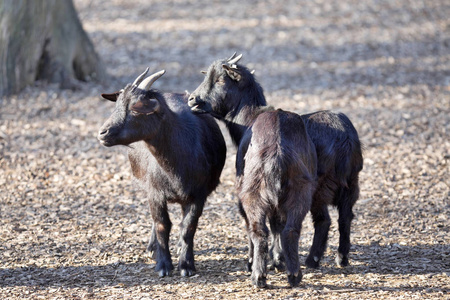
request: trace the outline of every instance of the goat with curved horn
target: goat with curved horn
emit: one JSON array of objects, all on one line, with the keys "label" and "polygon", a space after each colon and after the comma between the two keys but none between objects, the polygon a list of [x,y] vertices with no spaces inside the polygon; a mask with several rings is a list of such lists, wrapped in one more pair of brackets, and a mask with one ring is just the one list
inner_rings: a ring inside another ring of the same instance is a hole
[{"label": "goat with curved horn", "polygon": [[132,85],[134,86],[138,86],[148,72],[149,70],[148,66],[145,71],[140,75],[136,78]]},{"label": "goat with curved horn", "polygon": [[160,71],[155,73],[151,75],[146,78],[139,84],[138,88],[143,90],[145,91],[149,90],[153,83],[163,75],[164,75],[165,71],[166,70],[162,70]]},{"label": "goat with curved horn", "polygon": [[121,92],[102,95],[106,99],[115,101],[115,108],[109,118],[99,130],[98,137],[100,143],[107,147],[118,145],[128,146],[128,157],[134,178],[138,187],[146,192],[153,224],[147,250],[155,255],[156,263],[154,268],[160,277],[170,276],[174,268],[169,245],[172,223],[169,216],[168,207],[169,203],[177,203],[181,205],[182,219],[180,226],[178,243],[179,247],[178,264],[179,274],[184,277],[194,275],[196,270],[194,256],[194,236],[207,198],[220,182],[220,177],[226,158],[226,144],[219,127],[211,116],[205,115],[199,116],[192,113],[187,104],[189,94],[163,92],[149,87],[166,71],[161,71],[146,77],[147,70],[137,80],[139,86],[127,84]]}]

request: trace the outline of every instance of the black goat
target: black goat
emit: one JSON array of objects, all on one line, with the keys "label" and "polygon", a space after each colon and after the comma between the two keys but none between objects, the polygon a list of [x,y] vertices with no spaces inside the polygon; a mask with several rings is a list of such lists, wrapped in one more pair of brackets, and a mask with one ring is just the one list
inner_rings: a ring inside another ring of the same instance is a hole
[{"label": "black goat", "polygon": [[[350,247],[350,228],[353,217],[352,208],[359,195],[358,175],[363,166],[362,148],[357,132],[349,119],[342,113],[337,114],[327,111],[321,111],[301,116],[305,123],[307,130],[315,145],[318,162],[318,182],[311,209],[315,230],[313,242],[310,252],[306,260],[306,266],[314,268],[318,267],[326,247],[331,220],[328,211],[328,205],[337,206],[339,214],[339,223],[340,241],[336,260],[338,265],[343,266],[348,265],[348,255]],[[235,144],[239,146],[247,127],[253,120],[248,118],[249,112],[256,112],[267,108],[263,91],[247,68],[236,64],[236,59],[230,64],[229,60],[218,60],[211,65],[203,82],[189,98],[189,105],[198,113],[207,112],[219,119],[224,121]],[[274,237],[271,252],[273,266],[282,269],[283,265],[281,260],[278,230],[276,220],[270,223]],[[298,129],[303,131],[303,126]]]},{"label": "black goat", "polygon": [[148,249],[156,252],[156,269],[161,277],[171,275],[173,267],[169,250],[169,238],[171,223],[167,209],[167,203],[180,203],[183,215],[178,246],[180,247],[179,268],[182,276],[190,276],[195,272],[193,246],[193,238],[207,197],[216,187],[225,162],[226,146],[219,127],[211,116],[193,114],[186,103],[188,95],[160,92],[150,88],[154,81],[163,75],[163,70],[144,79],[148,69],[133,82],[120,91],[112,94],[101,94],[104,98],[116,102],[115,110],[99,131],[98,138],[101,143],[108,147],[116,145],[129,145],[128,155],[133,174],[140,186],[147,192],[153,223],[153,227]]},{"label": "black goat", "polygon": [[271,108],[252,105],[248,102],[263,97],[262,90],[256,82],[247,80],[251,73],[245,74],[238,72],[234,64],[240,57],[229,60],[225,64],[221,61],[215,63],[209,69],[205,80],[190,97],[189,103],[194,111],[206,111],[224,119],[234,141],[238,147],[236,162],[236,185],[241,213],[246,221],[246,227],[249,239],[249,267],[252,271],[252,283],[261,287],[266,286],[266,259],[268,251],[266,216],[270,222],[272,231],[279,236],[279,245],[278,256],[284,254],[289,284],[295,287],[301,280],[302,276],[299,263],[298,250],[302,221],[310,209],[317,179],[317,160],[314,145],[307,132],[303,120],[297,114]]}]

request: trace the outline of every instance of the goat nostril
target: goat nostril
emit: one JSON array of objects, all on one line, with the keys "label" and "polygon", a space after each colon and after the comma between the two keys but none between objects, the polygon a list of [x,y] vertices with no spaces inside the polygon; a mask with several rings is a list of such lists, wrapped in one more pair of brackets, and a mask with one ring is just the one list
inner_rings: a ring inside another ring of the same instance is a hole
[{"label": "goat nostril", "polygon": [[106,130],[101,130],[99,133],[100,136],[106,135],[109,131],[108,129],[104,129]]},{"label": "goat nostril", "polygon": [[188,105],[191,106],[191,107],[196,105],[197,103],[198,105],[196,97],[192,96],[190,96],[188,100]]}]

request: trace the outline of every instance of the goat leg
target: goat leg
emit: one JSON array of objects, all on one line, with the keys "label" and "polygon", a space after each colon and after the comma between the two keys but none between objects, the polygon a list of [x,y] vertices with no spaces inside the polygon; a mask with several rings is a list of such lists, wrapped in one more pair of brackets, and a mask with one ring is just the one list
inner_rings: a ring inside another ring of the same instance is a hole
[{"label": "goat leg", "polygon": [[267,239],[268,237],[268,229],[264,221],[251,222],[251,219],[249,223],[251,227],[250,235],[254,248],[252,267],[252,272],[251,277],[253,285],[260,287],[266,287],[267,265],[268,243]]},{"label": "goat leg", "polygon": [[[329,214],[328,208],[326,202],[318,200],[320,201],[314,201],[311,210],[314,226],[314,234],[313,243],[311,247],[310,252],[307,258],[305,263],[307,267],[312,268],[318,268],[322,257],[325,251],[328,237],[329,229],[331,224],[331,220]],[[313,205],[317,203],[323,203],[321,206]]]},{"label": "goat leg", "polygon": [[247,216],[244,209],[241,201],[239,201],[238,205],[239,211],[242,217],[244,218],[245,224],[248,240],[248,260],[246,266],[246,268],[248,272],[252,272],[252,268],[254,251],[254,246],[251,237],[248,220]]},{"label": "goat leg", "polygon": [[150,203],[151,208],[151,212],[155,228],[156,236],[156,265],[155,269],[158,273],[160,277],[170,276],[172,272],[173,268],[169,247],[169,239],[171,227],[172,226],[167,209],[167,204],[157,205],[160,204],[155,201]]},{"label": "goat leg", "polygon": [[350,241],[351,223],[354,217],[352,210],[352,208],[359,196],[359,187],[357,177],[350,181],[347,187],[342,187],[338,194],[339,199],[337,201],[338,205],[339,221],[338,219],[340,237],[339,241],[338,254],[336,258],[336,262],[338,266],[343,267],[347,266],[349,263],[348,256],[351,244]]},{"label": "goat leg", "polygon": [[288,282],[291,287],[297,286],[300,282],[302,278],[302,273],[300,269],[299,261],[298,256],[298,244],[300,235],[301,227],[301,221],[300,224],[287,224],[281,235],[282,244],[284,251],[286,263],[286,270],[288,277]]},{"label": "goat leg", "polygon": [[336,262],[338,266],[343,267],[347,266],[349,263],[348,256],[350,248],[350,234],[351,222],[354,216],[350,207],[339,207],[339,221],[338,219],[340,237],[339,240],[338,254],[336,258]]},{"label": "goat leg", "polygon": [[281,232],[285,226],[285,222],[282,222],[279,216],[272,216],[269,220],[272,236],[272,242],[269,251],[269,261],[268,268],[272,270],[276,269],[276,270],[280,272],[285,270],[284,257],[281,242]]},{"label": "goat leg", "polygon": [[152,230],[149,242],[147,247],[147,251],[149,252],[150,257],[155,258],[156,256],[157,245],[156,236],[156,228],[154,223],[153,222]]},{"label": "goat leg", "polygon": [[248,224],[246,224],[246,228],[248,239],[248,259],[246,267],[248,272],[252,272],[253,259],[254,253],[254,245],[251,238],[251,233],[250,235]]}]

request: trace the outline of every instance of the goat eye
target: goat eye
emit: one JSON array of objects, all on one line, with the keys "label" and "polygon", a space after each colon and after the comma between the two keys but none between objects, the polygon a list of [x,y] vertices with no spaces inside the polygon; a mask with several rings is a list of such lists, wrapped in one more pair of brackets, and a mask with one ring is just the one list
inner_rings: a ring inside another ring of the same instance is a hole
[{"label": "goat eye", "polygon": [[139,112],[134,110],[130,110],[132,116],[139,116],[143,114]]}]

